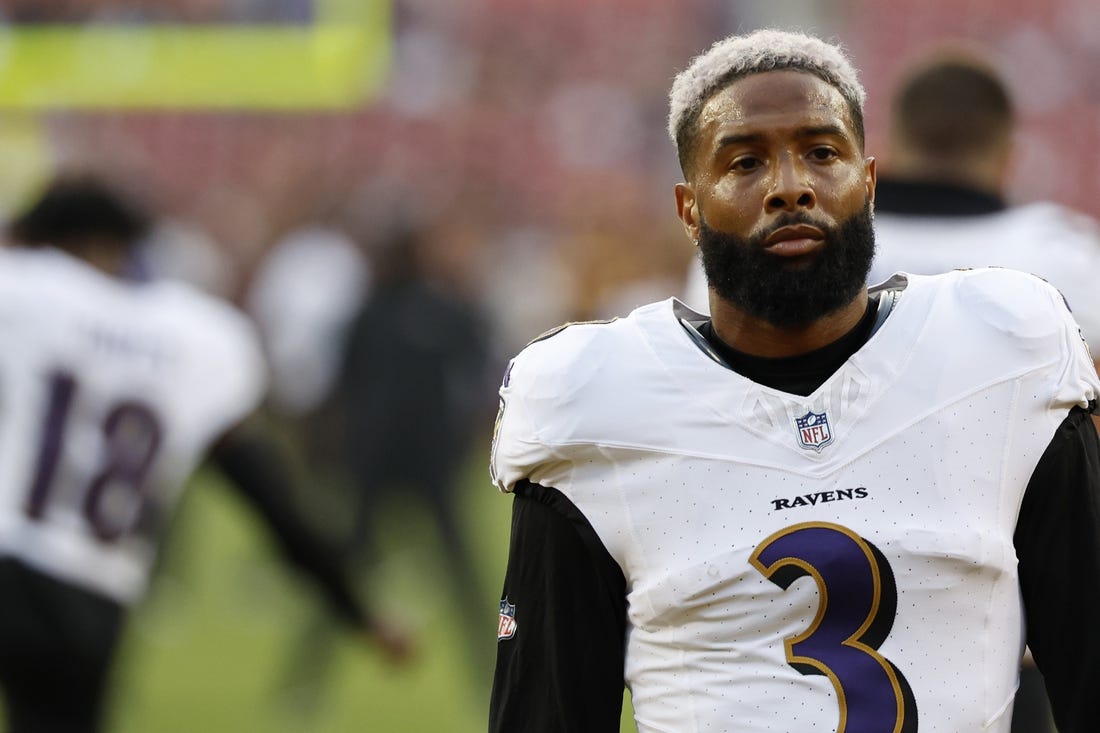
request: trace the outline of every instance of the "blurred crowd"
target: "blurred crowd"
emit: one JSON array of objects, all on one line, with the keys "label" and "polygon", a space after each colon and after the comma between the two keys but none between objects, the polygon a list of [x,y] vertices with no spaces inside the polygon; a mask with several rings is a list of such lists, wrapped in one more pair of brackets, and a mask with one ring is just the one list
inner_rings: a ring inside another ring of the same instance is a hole
[{"label": "blurred crowd", "polygon": [[[644,301],[675,294],[693,253],[675,225],[669,190],[679,175],[663,124],[669,80],[696,49],[736,28],[789,23],[841,38],[866,72],[870,151],[883,140],[886,93],[908,56],[944,38],[968,38],[1001,58],[1022,104],[1021,145],[1012,191],[1020,199],[1049,198],[1089,210],[1100,187],[1093,169],[1068,147],[1100,138],[1100,89],[1089,72],[1099,52],[1089,40],[1100,23],[1100,12],[1088,0],[927,2],[894,9],[865,0],[764,4],[733,0],[693,0],[672,4],[655,0],[466,0],[449,4],[425,0],[393,0],[390,72],[384,93],[354,109],[278,113],[247,111],[54,110],[38,118],[49,165],[106,171],[165,215],[159,263],[241,303],[265,255],[284,239],[320,228],[340,233],[368,254],[401,222],[416,219],[436,242],[434,258],[453,286],[474,295],[492,319],[496,354],[509,354],[539,332],[564,320],[609,317]],[[128,15],[179,22],[296,22],[311,20],[323,3],[201,0],[179,3],[95,0],[26,3],[6,0],[0,12],[17,22],[110,20]]]},{"label": "blurred crowd", "polygon": [[675,161],[662,129],[669,74],[716,29],[730,27],[725,3],[699,0],[673,6],[660,2],[541,3],[488,0],[483,3],[398,2],[393,5],[394,39],[389,83],[382,97],[356,110],[276,114],[249,112],[58,111],[42,117],[48,146],[57,165],[108,171],[171,221],[165,264],[241,302],[266,252],[303,228],[337,230],[368,252],[387,237],[397,221],[417,220],[436,242],[433,258],[454,286],[476,294],[496,320],[500,354],[512,351],[538,332],[567,319],[600,317],[673,292],[692,253],[686,244],[679,247],[663,182],[675,179]]}]

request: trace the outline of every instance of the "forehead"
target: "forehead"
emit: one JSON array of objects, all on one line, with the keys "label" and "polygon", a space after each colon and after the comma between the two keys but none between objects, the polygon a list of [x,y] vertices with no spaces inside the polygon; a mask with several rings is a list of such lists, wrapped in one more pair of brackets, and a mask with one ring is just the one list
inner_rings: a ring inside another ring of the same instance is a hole
[{"label": "forehead", "polygon": [[735,81],[717,92],[707,101],[700,112],[699,125],[703,147],[724,135],[791,130],[806,126],[839,125],[855,140],[856,135],[847,105],[839,90],[815,75],[805,72],[790,70],[757,73]]}]

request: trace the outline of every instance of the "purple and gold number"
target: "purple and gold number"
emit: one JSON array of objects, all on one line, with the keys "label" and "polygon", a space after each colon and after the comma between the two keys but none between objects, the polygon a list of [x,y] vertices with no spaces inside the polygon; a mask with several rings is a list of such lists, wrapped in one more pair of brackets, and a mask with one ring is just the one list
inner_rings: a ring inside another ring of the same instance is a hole
[{"label": "purple and gold number", "polygon": [[801,523],[780,531],[767,538],[752,555],[749,562],[768,579],[785,590],[799,577],[811,576],[817,584],[820,600],[815,619],[804,632],[784,640],[787,662],[802,674],[826,675],[837,693],[840,711],[837,733],[914,733],[918,730],[915,697],[901,672],[877,651],[892,629],[897,601],[894,577],[885,557],[873,545],[843,526],[827,523]]},{"label": "purple and gold number", "polygon": [[[124,401],[113,405],[97,428],[102,442],[101,458],[94,475],[87,477],[75,496],[82,497],[80,510],[94,534],[104,542],[116,541],[137,523],[144,499],[144,489],[161,441],[160,421],[149,407],[137,401]],[[77,381],[68,372],[50,374],[47,406],[44,414],[38,455],[25,510],[32,519],[41,520],[58,492],[56,488],[58,468],[62,461],[64,439],[78,389]]]}]

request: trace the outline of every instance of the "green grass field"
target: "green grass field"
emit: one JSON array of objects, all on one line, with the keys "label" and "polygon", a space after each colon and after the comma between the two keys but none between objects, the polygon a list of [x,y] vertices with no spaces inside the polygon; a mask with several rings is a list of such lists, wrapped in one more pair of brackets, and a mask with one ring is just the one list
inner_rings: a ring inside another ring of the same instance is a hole
[{"label": "green grass field", "polygon": [[[378,604],[417,633],[417,653],[412,663],[400,668],[389,667],[370,644],[331,622],[309,586],[279,562],[266,535],[245,506],[212,475],[199,474],[192,483],[163,556],[164,561],[150,595],[131,620],[116,676],[110,733],[347,733],[363,731],[485,733],[490,680],[473,665],[458,622],[433,526],[411,507],[393,507],[384,514],[383,537],[387,558],[376,574]],[[491,488],[481,456],[474,456],[463,492],[464,519],[490,596],[486,598],[486,661],[495,653],[496,612],[508,541],[510,501]],[[629,721],[622,730],[635,730]]]}]

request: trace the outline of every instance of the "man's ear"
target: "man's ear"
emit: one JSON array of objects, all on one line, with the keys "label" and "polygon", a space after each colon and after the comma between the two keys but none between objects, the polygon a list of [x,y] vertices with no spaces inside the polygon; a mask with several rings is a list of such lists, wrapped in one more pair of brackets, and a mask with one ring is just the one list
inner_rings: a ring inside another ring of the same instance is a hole
[{"label": "man's ear", "polygon": [[877,181],[876,158],[869,156],[865,160],[865,182],[868,199],[873,205]]},{"label": "man's ear", "polygon": [[682,223],[686,234],[693,244],[698,245],[701,216],[698,208],[698,204],[693,187],[684,181],[675,185],[675,196],[677,208],[677,214]]}]

